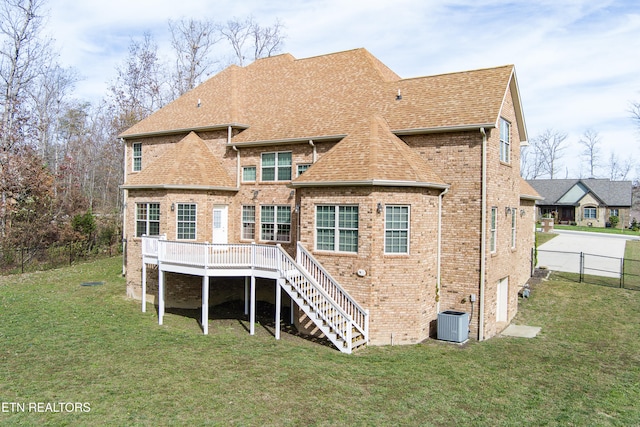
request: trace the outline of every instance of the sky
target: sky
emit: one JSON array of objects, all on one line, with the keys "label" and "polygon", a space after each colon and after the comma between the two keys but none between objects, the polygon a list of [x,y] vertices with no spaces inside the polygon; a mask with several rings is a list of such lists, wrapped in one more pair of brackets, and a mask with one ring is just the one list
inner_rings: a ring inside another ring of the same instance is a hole
[{"label": "sky", "polygon": [[[49,0],[48,30],[60,51],[60,62],[75,69],[83,79],[77,84],[76,97],[96,102],[104,96],[109,82],[114,79],[116,69],[126,57],[129,43],[149,31],[158,43],[161,52],[169,52],[168,19],[207,18],[219,22],[251,15],[263,25],[271,25],[278,20],[283,24],[286,37],[282,51],[301,58],[364,47],[399,75],[406,78],[515,64],[529,140],[549,129],[567,133],[567,148],[559,162],[564,166],[560,178],[580,176],[580,139],[587,129],[597,131],[601,139],[602,161],[607,162],[612,151],[622,160],[633,158],[640,166],[640,127],[631,120],[630,103],[640,101],[640,3],[636,0],[522,0],[510,1],[488,0],[122,0],[97,1]],[[638,168],[629,179],[640,175]]]}]

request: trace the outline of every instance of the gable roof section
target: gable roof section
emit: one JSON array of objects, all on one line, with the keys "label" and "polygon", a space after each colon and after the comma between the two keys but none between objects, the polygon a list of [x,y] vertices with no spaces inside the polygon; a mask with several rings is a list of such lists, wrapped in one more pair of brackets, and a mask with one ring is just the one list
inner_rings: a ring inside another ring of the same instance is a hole
[{"label": "gable roof section", "polygon": [[364,121],[345,138],[335,146],[299,177],[292,181],[291,187],[362,185],[428,187],[442,189],[449,187],[438,175],[434,173],[421,156],[409,148],[405,143],[392,133],[384,120],[378,116],[374,116],[368,122]]},{"label": "gable roof section", "polygon": [[[124,132],[121,137],[130,139],[138,136],[233,126],[244,130],[234,137],[233,144],[289,140],[306,140],[334,136],[344,136],[347,130],[364,117],[383,116],[393,133],[402,134],[496,126],[506,91],[515,81],[514,67],[510,66],[408,79],[401,79],[364,48],[297,60],[289,54],[260,59],[245,67],[231,66]],[[517,84],[511,93],[518,101]],[[396,99],[399,90],[403,99]],[[521,138],[526,137],[526,132],[521,132]]]},{"label": "gable roof section", "polygon": [[192,132],[177,143],[170,146],[167,151],[137,174],[133,175],[129,181],[121,188],[132,189],[185,189],[237,191],[236,183],[231,179],[215,156],[208,148],[202,139]]},{"label": "gable roof section", "polygon": [[526,181],[544,198],[537,204],[548,205],[564,205],[574,206],[579,200],[568,199],[566,203],[561,202],[565,195],[570,195],[570,193],[575,186],[583,186],[606,206],[631,206],[632,202],[632,185],[631,181],[611,181],[607,179],[544,179],[540,180],[530,180]]},{"label": "gable roof section", "polygon": [[527,181],[520,177],[520,198],[527,200],[542,200],[543,198]]}]

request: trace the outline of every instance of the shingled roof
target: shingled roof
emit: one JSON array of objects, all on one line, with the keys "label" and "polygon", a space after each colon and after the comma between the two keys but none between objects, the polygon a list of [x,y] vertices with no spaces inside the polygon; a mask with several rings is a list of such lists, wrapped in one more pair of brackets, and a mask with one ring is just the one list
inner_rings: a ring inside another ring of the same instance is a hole
[{"label": "shingled roof", "polygon": [[151,163],[140,172],[132,176],[122,188],[131,189],[135,188],[139,189],[150,188],[220,190],[237,191],[236,183],[227,173],[219,161],[202,140],[192,131],[176,144],[170,146],[164,154]]},{"label": "shingled roof", "polygon": [[[384,118],[393,133],[402,134],[457,128],[495,127],[507,92],[510,86],[518,116],[522,114],[513,65],[509,66],[416,78],[402,79],[363,48],[297,60],[289,54],[260,59],[245,67],[231,66],[124,132],[121,137],[129,139],[141,136],[184,132],[194,130],[234,127],[243,130],[232,139],[234,144],[341,137],[350,133],[354,125],[363,119],[378,115]],[[526,140],[524,121],[519,116],[518,124],[522,141]]]},{"label": "shingled roof", "polygon": [[561,200],[565,195],[577,185],[582,185],[606,206],[632,206],[632,181],[613,181],[606,179],[538,179],[526,181],[544,198],[537,203],[543,205],[574,205],[575,201],[569,201],[565,202]]},{"label": "shingled roof", "polygon": [[342,185],[424,186],[443,189],[449,187],[429,166],[418,153],[412,150],[401,140],[391,132],[386,122],[380,116],[375,116],[364,122],[335,146],[299,177],[292,182],[292,187],[298,187]]}]

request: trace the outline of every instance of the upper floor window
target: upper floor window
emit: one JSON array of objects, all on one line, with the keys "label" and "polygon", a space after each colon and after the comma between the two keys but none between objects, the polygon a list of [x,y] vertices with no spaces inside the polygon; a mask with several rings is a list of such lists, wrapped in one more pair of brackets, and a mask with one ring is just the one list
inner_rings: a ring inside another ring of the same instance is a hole
[{"label": "upper floor window", "polygon": [[136,237],[140,237],[144,235],[160,235],[160,203],[136,203]]},{"label": "upper floor window", "polygon": [[358,229],[359,217],[358,206],[317,206],[316,211],[316,249],[321,250],[358,253]]},{"label": "upper floor window", "polygon": [[197,207],[196,204],[189,204],[177,203],[177,239],[196,240]]},{"label": "upper floor window", "polygon": [[490,252],[495,253],[497,249],[497,207],[491,207],[490,228]]},{"label": "upper floor window", "polygon": [[511,247],[513,250],[516,246],[516,241],[517,217],[516,212],[518,211],[515,209],[511,209]]},{"label": "upper floor window", "polygon": [[292,177],[292,152],[276,152],[274,153],[263,153],[261,157],[262,161],[261,177],[262,181],[289,181]]},{"label": "upper floor window", "polygon": [[409,206],[386,206],[385,213],[385,253],[390,254],[409,254]]},{"label": "upper floor window", "polygon": [[242,168],[242,181],[245,182],[255,182],[256,180],[256,166],[246,166]]},{"label": "upper floor window", "polygon": [[597,208],[593,207],[585,207],[584,210],[584,219],[596,219],[597,217]]},{"label": "upper floor window", "polygon": [[140,143],[134,143],[133,146],[133,171],[141,171],[142,159],[142,144]]},{"label": "upper floor window", "polygon": [[261,206],[261,240],[266,241],[289,242],[291,235],[291,206]]},{"label": "upper floor window", "polygon": [[500,117],[500,161],[506,163],[510,163],[510,156],[511,152],[510,143],[510,123],[504,119]]},{"label": "upper floor window", "polygon": [[297,167],[297,176],[299,176],[307,170],[311,165],[312,164],[298,164]]}]

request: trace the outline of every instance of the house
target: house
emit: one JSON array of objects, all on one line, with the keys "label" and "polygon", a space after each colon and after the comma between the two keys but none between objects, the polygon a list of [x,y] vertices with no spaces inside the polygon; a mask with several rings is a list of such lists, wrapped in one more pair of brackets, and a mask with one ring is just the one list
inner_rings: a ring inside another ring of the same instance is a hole
[{"label": "house", "polygon": [[614,216],[620,218],[617,227],[622,228],[630,223],[630,213],[632,205],[632,181],[613,181],[606,179],[538,179],[526,181],[544,198],[536,202],[538,218],[547,217],[553,217],[555,223],[595,227],[604,227],[610,225],[610,217]]},{"label": "house", "polygon": [[275,303],[276,338],[285,309],[291,313],[289,321],[304,333],[325,336],[346,353],[361,345],[411,344],[435,336],[438,313],[448,310],[468,313],[470,337],[480,341],[498,334],[517,313],[518,291],[529,278],[534,235],[534,204],[539,195],[519,175],[519,148],[528,139],[513,65],[403,80],[365,49],[357,49],[298,60],[289,54],[260,59],[245,67],[231,66],[124,132],[126,172],[124,185],[127,294],[132,297],[157,304],[160,324],[166,307],[200,307],[203,332],[207,333],[209,308],[229,300],[243,300],[253,334],[256,300]]}]

